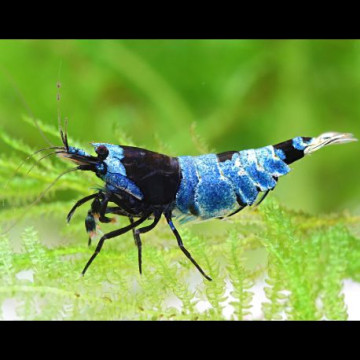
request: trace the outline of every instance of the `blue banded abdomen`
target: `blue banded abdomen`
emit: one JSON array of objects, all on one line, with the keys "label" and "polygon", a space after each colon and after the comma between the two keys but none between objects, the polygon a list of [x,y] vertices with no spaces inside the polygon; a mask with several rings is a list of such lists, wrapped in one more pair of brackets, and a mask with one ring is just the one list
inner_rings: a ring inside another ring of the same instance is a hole
[{"label": "blue banded abdomen", "polygon": [[195,215],[199,213],[197,205],[195,201],[195,197],[197,185],[199,181],[193,156],[182,156],[178,158],[182,176],[180,186],[176,196],[176,201],[177,207],[180,212],[184,214]]},{"label": "blue banded abdomen", "polygon": [[178,158],[182,176],[181,182],[177,193],[174,212],[181,222],[198,219],[202,220],[229,215],[235,210],[242,206],[252,205],[260,192],[271,190],[275,187],[277,178],[288,173],[290,169],[273,146],[268,146],[261,148],[229,153],[225,158],[214,154],[203,155],[194,157],[188,156],[182,156]]},{"label": "blue banded abdomen", "polygon": [[198,183],[195,190],[195,202],[199,212],[199,216],[203,219],[207,219],[227,215],[229,209],[234,209],[237,205],[236,193],[234,191],[232,182],[222,173],[216,154],[210,154],[194,157],[194,161],[199,179]]}]

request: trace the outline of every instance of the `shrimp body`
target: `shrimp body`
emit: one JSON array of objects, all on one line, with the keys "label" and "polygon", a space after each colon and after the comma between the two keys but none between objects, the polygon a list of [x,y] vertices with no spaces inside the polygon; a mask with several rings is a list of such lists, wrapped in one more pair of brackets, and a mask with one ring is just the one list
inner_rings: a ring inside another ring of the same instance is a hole
[{"label": "shrimp body", "polygon": [[[68,222],[77,208],[89,200],[93,200],[91,207],[85,220],[85,227],[90,236],[89,245],[96,232],[96,221],[107,223],[112,222],[113,218],[108,218],[110,214],[129,217],[130,225],[104,235],[99,241],[95,251],[83,270],[84,274],[101,249],[105,240],[121,235],[128,231],[133,230],[135,242],[138,248],[139,270],[141,274],[141,246],[140,234],[150,231],[157,225],[163,214],[177,240],[180,248],[206,279],[211,280],[205,273],[185,248],[172,219],[175,218],[181,223],[195,220],[199,221],[232,216],[246,207],[254,204],[260,193],[263,195],[257,204],[261,202],[270,191],[274,189],[280,177],[290,172],[290,164],[327,145],[344,143],[357,140],[350,134],[330,132],[316,137],[297,137],[277,144],[254,149],[196,156],[185,156],[173,157],[140,148],[102,143],[93,143],[97,156],[93,156],[80,149],[68,146],[66,134],[62,134],[64,148],[56,153],[78,164],[76,170],[91,171],[104,182],[104,187],[96,193],[79,200],[68,214]],[[153,219],[152,225],[138,227],[147,219]]]}]

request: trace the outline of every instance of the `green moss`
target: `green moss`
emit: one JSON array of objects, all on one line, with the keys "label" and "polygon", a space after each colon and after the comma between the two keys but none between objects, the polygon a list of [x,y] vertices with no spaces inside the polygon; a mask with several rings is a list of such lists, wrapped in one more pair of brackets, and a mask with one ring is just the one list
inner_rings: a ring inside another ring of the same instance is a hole
[{"label": "green moss", "polygon": [[[21,220],[28,218],[29,221],[42,220],[43,225],[38,221],[35,226],[23,229],[20,239],[21,247],[16,250],[14,236],[2,235],[0,241],[0,304],[9,298],[16,299],[16,313],[20,319],[140,319],[148,320],[169,319],[225,319],[224,310],[228,301],[233,308],[231,319],[252,319],[251,303],[255,296],[253,285],[257,280],[266,277],[265,292],[267,299],[262,305],[264,319],[347,319],[347,313],[342,292],[342,283],[345,278],[360,281],[360,241],[355,235],[354,227],[358,226],[360,218],[346,214],[315,216],[294,212],[283,207],[272,197],[268,197],[258,209],[244,211],[230,219],[226,229],[213,235],[197,233],[196,226],[180,227],[185,245],[205,271],[213,278],[212,282],[205,281],[180,250],[164,222],[144,237],[143,258],[144,274],[139,276],[137,266],[137,253],[131,234],[109,241],[83,278],[79,274],[94,249],[87,248],[82,216],[75,214],[71,228],[65,226],[65,216],[76,198],[89,192],[82,184],[84,179],[95,186],[93,177],[83,174],[81,184],[76,174],[67,174],[38,202],[28,207],[59,173],[67,169],[65,162],[45,159],[28,174],[29,161],[9,178],[18,167],[23,144],[3,134],[2,139],[15,151],[11,157],[0,157],[0,180],[7,184],[0,194],[4,204],[1,211],[2,229],[6,231],[13,221],[17,221],[17,229],[21,229]],[[61,220],[62,234],[54,235],[58,240],[49,249],[47,236],[42,235],[45,215],[50,219]],[[266,249],[266,261],[249,263],[248,258],[253,251]],[[18,275],[23,271],[31,272],[34,281],[23,279]],[[205,301],[209,306],[207,310],[200,311],[199,306]],[[50,134],[55,130],[45,127],[39,122],[44,131]],[[126,223],[126,219],[121,219],[119,227]],[[33,151],[26,146],[26,153]]]}]

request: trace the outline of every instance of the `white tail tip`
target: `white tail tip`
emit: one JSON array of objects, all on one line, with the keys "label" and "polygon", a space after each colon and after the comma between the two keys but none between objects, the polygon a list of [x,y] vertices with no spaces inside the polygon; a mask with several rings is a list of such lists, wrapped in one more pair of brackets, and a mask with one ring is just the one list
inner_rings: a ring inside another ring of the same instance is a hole
[{"label": "white tail tip", "polygon": [[349,133],[327,132],[322,134],[317,137],[313,138],[309,145],[304,149],[304,154],[309,154],[320,149],[321,148],[328,145],[338,144],[342,144],[359,140],[353,136],[355,135]]}]

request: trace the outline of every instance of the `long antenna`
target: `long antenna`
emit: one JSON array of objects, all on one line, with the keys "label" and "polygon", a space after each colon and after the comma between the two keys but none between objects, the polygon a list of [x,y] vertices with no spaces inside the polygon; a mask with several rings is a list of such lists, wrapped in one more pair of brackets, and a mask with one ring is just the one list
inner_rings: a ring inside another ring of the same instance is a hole
[{"label": "long antenna", "polygon": [[57,112],[58,124],[58,128],[60,133],[62,132],[61,117],[60,103],[61,97],[60,92],[61,84],[60,77],[61,73],[62,61],[60,61],[58,73],[58,78],[56,86],[57,86]]},{"label": "long antenna", "polygon": [[[22,161],[18,166],[13,173],[11,177],[9,177],[3,188],[3,191],[5,191],[9,183],[15,176],[23,165],[30,159],[34,157],[34,155],[35,155],[41,152],[49,150],[62,150],[63,148],[64,147],[55,146],[53,147],[51,147],[40,149],[27,156],[27,158]],[[35,160],[35,163],[32,165],[31,169],[37,164],[39,163],[42,158],[39,160]],[[4,201],[3,204],[4,206]]]},{"label": "long antenna", "polygon": [[[52,144],[41,129],[32,111],[18,87],[12,77],[6,69],[0,64],[0,69],[8,80],[12,86],[23,105],[27,110],[44,140],[52,147],[41,149],[28,156],[25,161],[37,154],[43,151],[50,150],[57,150],[46,155],[36,162],[39,163],[43,159],[52,155],[60,153],[64,150],[64,147],[54,146],[56,145]],[[8,233],[13,227],[21,222],[24,217],[25,213],[40,201],[44,196],[56,183],[61,177],[70,172],[78,170],[78,167],[67,170],[62,173],[55,178],[40,194],[35,200],[26,206],[21,217],[19,221],[16,221],[7,228],[1,235]],[[61,138],[66,150],[68,150],[67,137],[67,133],[66,129],[67,125],[67,119],[65,122],[65,135],[62,129],[61,122],[61,116],[59,103],[60,99],[60,90],[61,84],[59,80],[57,83],[58,93],[57,91],[58,109],[58,122]],[[60,79],[61,66],[61,62],[60,63],[58,77]],[[15,174],[23,164],[23,161],[16,170]],[[29,173],[30,172],[35,164],[29,169]]]},{"label": "long antenna", "polygon": [[38,130],[45,142],[49,144],[51,146],[55,146],[46,136],[44,132],[41,129],[30,107],[24,97],[22,93],[18,88],[16,83],[11,75],[4,66],[0,64],[0,69],[3,74],[7,79],[13,88],[16,94],[30,116],[33,120]]},{"label": "long antenna", "polygon": [[67,151],[69,149],[67,135],[67,125],[68,121],[65,117],[64,124],[64,129],[62,125],[61,116],[60,103],[61,97],[60,93],[61,83],[60,79],[62,62],[60,61],[59,69],[58,74],[57,89],[57,108],[58,126],[61,139],[63,144]]},{"label": "long antenna", "polygon": [[16,221],[11,225],[3,232],[0,235],[4,235],[8,233],[13,227],[21,222],[24,218],[25,213],[27,212],[42,199],[47,192],[53,187],[60,178],[68,173],[78,170],[78,166],[65,171],[56,177],[52,182],[52,183],[47,186],[33,202],[26,206],[18,221]]}]

